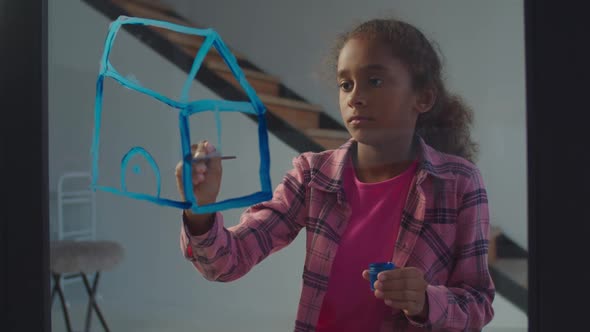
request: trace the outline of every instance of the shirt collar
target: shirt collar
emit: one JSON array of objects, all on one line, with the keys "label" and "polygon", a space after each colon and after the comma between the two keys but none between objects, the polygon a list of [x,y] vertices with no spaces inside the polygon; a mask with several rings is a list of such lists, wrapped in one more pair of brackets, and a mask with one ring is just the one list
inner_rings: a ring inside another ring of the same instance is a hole
[{"label": "shirt collar", "polygon": [[[322,162],[314,168],[311,169],[310,180],[309,186],[328,192],[340,192],[342,189],[342,175],[353,146],[355,142],[353,137],[337,149],[326,151],[319,154],[326,154]],[[416,136],[415,142],[417,149],[417,159],[419,163],[416,173],[423,173],[438,178],[446,180],[454,179],[456,177],[443,166],[447,161],[446,155],[436,150],[427,144],[420,136]]]}]

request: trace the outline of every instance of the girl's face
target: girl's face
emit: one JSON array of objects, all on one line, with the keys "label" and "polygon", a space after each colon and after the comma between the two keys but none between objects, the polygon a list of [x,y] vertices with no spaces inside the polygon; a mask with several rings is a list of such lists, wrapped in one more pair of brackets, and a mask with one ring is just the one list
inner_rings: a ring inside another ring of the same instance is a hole
[{"label": "girl's face", "polygon": [[412,77],[405,64],[392,55],[392,51],[384,43],[374,39],[360,38],[353,38],[346,42],[339,55],[337,77],[339,89],[339,102],[341,114],[348,131],[355,140],[364,144],[376,146],[397,142],[401,138],[407,138],[413,136],[416,121],[419,114],[428,110],[422,99],[412,87]]}]

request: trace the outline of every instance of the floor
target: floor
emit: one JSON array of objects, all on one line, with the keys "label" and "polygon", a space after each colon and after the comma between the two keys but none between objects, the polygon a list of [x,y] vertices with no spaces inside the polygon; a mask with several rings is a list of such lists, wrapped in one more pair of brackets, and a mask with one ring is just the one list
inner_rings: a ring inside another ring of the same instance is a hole
[{"label": "floor", "polygon": [[[215,328],[212,322],[204,322],[198,323],[185,317],[175,317],[174,311],[161,308],[155,309],[147,303],[145,310],[138,306],[131,308],[117,308],[115,304],[109,304],[107,300],[99,298],[98,301],[111,331],[134,332],[174,332],[178,331],[225,332]],[[491,323],[484,328],[483,332],[527,332],[527,318],[525,314],[501,296],[497,296],[494,302],[495,317]],[[74,294],[70,289],[69,311],[74,331],[83,331],[84,317],[86,310],[85,294],[81,293]],[[275,332],[288,331],[291,321],[285,318],[270,322],[265,318],[265,329],[257,328],[255,332]],[[52,332],[66,332],[65,325],[58,299],[57,298],[52,308]],[[256,326],[256,317],[248,322],[243,321],[235,322],[236,326],[232,331],[250,332],[243,329],[244,326]],[[92,321],[92,331],[103,331],[95,314]],[[152,313],[148,315],[142,314],[142,310]]]}]

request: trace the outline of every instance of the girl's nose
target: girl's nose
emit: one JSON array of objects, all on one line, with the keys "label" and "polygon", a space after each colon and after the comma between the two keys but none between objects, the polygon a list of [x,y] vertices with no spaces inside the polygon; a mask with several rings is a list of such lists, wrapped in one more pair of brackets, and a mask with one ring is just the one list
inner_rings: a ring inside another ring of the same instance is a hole
[{"label": "girl's nose", "polygon": [[366,98],[362,92],[359,89],[355,88],[355,90],[350,93],[348,102],[349,106],[353,108],[362,107],[366,105]]}]

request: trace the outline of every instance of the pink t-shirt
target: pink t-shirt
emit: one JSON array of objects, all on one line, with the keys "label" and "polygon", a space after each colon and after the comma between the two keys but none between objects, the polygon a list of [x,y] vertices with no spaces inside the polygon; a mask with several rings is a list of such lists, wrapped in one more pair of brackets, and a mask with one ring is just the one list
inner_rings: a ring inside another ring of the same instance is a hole
[{"label": "pink t-shirt", "polygon": [[363,183],[359,182],[350,159],[343,175],[343,185],[346,197],[351,210],[350,220],[340,242],[331,270],[327,292],[323,300],[316,332],[372,331],[391,330],[392,308],[384,304],[383,300],[376,298],[370,288],[370,284],[362,276],[362,271],[368,268],[370,263],[391,261],[400,226],[401,216],[406,200],[411,182],[417,167],[416,161],[401,174],[391,179],[376,183]]}]

